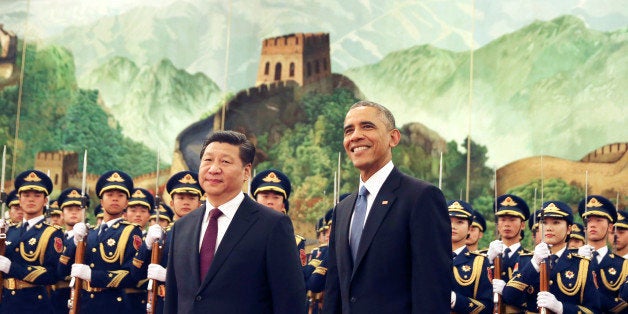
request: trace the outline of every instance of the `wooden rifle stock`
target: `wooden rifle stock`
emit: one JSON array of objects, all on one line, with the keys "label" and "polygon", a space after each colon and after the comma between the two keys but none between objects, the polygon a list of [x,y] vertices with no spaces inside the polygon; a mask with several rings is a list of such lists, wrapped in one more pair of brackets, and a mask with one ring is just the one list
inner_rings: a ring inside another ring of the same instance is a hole
[{"label": "wooden rifle stock", "polygon": [[[548,291],[549,289],[549,276],[548,265],[546,261],[545,260],[540,263],[539,267],[540,279],[539,291]],[[545,308],[539,308],[539,313],[542,314],[548,314],[553,313]]]},{"label": "wooden rifle stock", "polygon": [[[148,284],[147,307],[147,314],[154,314],[156,309],[156,303],[158,295],[158,286],[156,280],[151,279]],[[155,241],[152,245],[151,258],[151,264],[159,264],[161,257],[161,249],[159,243],[159,241]]]},{"label": "wooden rifle stock", "polygon": [[[5,255],[6,247],[6,226],[4,226],[0,231],[0,255],[4,256]],[[2,272],[0,272],[0,303],[2,299],[2,291],[4,283],[4,280]]]},{"label": "wooden rifle stock", "polygon": [[321,313],[322,311],[324,295],[324,292],[321,292],[317,293],[313,293],[312,296],[311,301],[309,305],[308,314]]},{"label": "wooden rifle stock", "polygon": [[[70,298],[68,305],[69,309],[69,314],[75,314],[79,312],[79,308],[80,294],[83,283],[83,280],[77,277],[73,277],[74,284],[72,287]],[[78,241],[75,254],[75,264],[84,264],[84,256],[86,243],[82,240]]]},{"label": "wooden rifle stock", "polygon": [[[493,272],[493,278],[496,279],[500,279],[501,281],[502,263],[502,259],[501,254],[494,259],[493,263],[494,267]],[[493,313],[495,314],[499,314],[504,313],[503,308],[502,296],[499,294],[495,292],[493,298],[494,304]]]}]

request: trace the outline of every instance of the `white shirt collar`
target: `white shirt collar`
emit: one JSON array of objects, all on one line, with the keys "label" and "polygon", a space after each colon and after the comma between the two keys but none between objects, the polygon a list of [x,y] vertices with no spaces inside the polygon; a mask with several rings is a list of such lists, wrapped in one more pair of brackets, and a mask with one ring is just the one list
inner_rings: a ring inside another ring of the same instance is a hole
[{"label": "white shirt collar", "polygon": [[113,226],[116,223],[123,219],[123,217],[119,217],[119,218],[112,219],[106,222],[103,222],[103,224],[107,224],[108,228]]},{"label": "white shirt collar", "polygon": [[559,257],[560,258],[565,251],[567,247],[566,244],[562,249],[555,253],[553,254]]},{"label": "white shirt collar", "polygon": [[27,229],[29,229],[38,223],[42,220],[44,219],[44,215],[40,215],[40,216],[35,217],[28,220],[24,219],[23,221],[23,225],[24,223],[28,223],[28,225]]},{"label": "white shirt collar", "polygon": [[[223,214],[229,218],[229,220],[232,220],[238,208],[244,199],[245,195],[244,193],[238,193],[235,197],[223,204],[218,207]],[[204,214],[203,222],[209,222],[209,212],[212,210],[210,209],[217,208],[208,201],[210,200],[206,200],[206,207],[207,209]]]},{"label": "white shirt collar", "polygon": [[455,253],[456,255],[460,255],[460,254],[464,249],[466,246],[464,245],[453,251],[453,253]]},{"label": "white shirt collar", "polygon": [[598,263],[601,262],[604,257],[608,252],[608,247],[606,246],[604,246],[599,249],[595,251],[597,251],[599,255],[598,256],[597,255]]},{"label": "white shirt collar", "polygon": [[385,165],[375,173],[365,182],[363,182],[360,176],[360,181],[359,188],[365,185],[369,192],[369,196],[373,196],[377,195],[377,194],[392,171],[394,167],[392,160]]},{"label": "white shirt collar", "polygon": [[518,249],[519,251],[520,245],[521,247],[520,242],[518,242],[508,247],[510,249],[510,253],[508,254],[509,259]]}]

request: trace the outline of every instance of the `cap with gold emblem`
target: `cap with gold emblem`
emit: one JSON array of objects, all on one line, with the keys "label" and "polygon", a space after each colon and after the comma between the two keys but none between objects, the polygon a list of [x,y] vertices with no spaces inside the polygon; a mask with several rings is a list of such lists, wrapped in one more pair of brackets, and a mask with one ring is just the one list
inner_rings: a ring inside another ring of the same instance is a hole
[{"label": "cap with gold emblem", "polygon": [[103,218],[104,216],[103,209],[102,211],[102,206],[103,205],[99,204],[94,208],[94,216],[97,218]]},{"label": "cap with gold emblem", "polygon": [[44,173],[40,171],[36,170],[28,170],[19,174],[16,178],[14,183],[15,189],[19,193],[25,191],[37,191],[42,192],[46,195],[48,195],[52,192],[53,186],[51,179]]},{"label": "cap with gold emblem", "polygon": [[117,170],[112,170],[105,173],[101,175],[96,184],[96,192],[98,197],[102,199],[103,192],[111,190],[119,190],[126,193],[128,198],[131,196],[131,192],[133,189],[133,183],[132,179],[129,175],[124,172]]},{"label": "cap with gold emblem", "polygon": [[182,171],[177,173],[170,177],[166,184],[166,192],[170,195],[177,193],[187,193],[202,196],[203,192],[198,179],[198,175],[196,172],[188,171]]},{"label": "cap with gold emblem", "polygon": [[585,201],[584,199],[579,202],[578,209],[579,213],[582,218],[585,218],[589,216],[597,216],[607,218],[611,223],[615,223],[617,219],[617,213],[615,207],[611,201],[602,196],[598,195],[589,195],[586,199],[586,209],[585,206]]},{"label": "cap with gold emblem", "polygon": [[259,192],[268,191],[272,191],[283,195],[284,199],[284,206],[287,213],[289,209],[289,204],[288,199],[290,195],[291,191],[291,185],[290,181],[286,175],[278,170],[274,169],[268,169],[257,174],[253,179],[251,183],[251,194],[254,199]]},{"label": "cap with gold emblem", "polygon": [[578,239],[584,241],[585,241],[585,239],[584,228],[582,224],[578,223],[574,223],[571,228],[570,239]]},{"label": "cap with gold emblem", "polygon": [[19,198],[18,198],[16,190],[12,190],[14,191],[9,192],[7,196],[6,203],[8,207],[14,206],[17,205],[19,206],[20,205]]},{"label": "cap with gold emblem", "polygon": [[471,205],[461,200],[453,200],[448,202],[448,211],[450,217],[455,217],[469,220],[471,222],[473,221],[473,217],[474,211]]},{"label": "cap with gold emblem", "polygon": [[617,228],[626,229],[628,229],[628,212],[624,211],[617,211],[617,220],[615,224],[613,225]]},{"label": "cap with gold emblem", "polygon": [[326,213],[324,217],[325,223],[327,226],[331,226],[333,217],[333,208],[330,208]]},{"label": "cap with gold emblem", "polygon": [[[82,206],[82,201],[83,197],[80,188],[73,187],[69,187],[61,192],[58,199],[59,208],[62,211],[64,207],[74,205]],[[85,197],[87,202],[86,207],[89,207],[89,198],[86,194]]]},{"label": "cap with gold emblem", "polygon": [[325,220],[324,217],[321,217],[318,221],[316,225],[315,230],[316,234],[318,234],[323,231],[329,228],[330,227],[325,224]]},{"label": "cap with gold emblem", "polygon": [[49,214],[52,215],[59,215],[59,217],[62,213],[62,212],[59,206],[58,200],[52,200],[49,205]]},{"label": "cap with gold emblem", "polygon": [[141,188],[135,188],[132,193],[127,206],[141,205],[147,207],[148,211],[152,211],[155,202],[152,194],[148,190]]},{"label": "cap with gold emblem", "polygon": [[[159,213],[159,219],[161,220],[165,220],[169,222],[173,222],[174,212],[169,206],[164,204],[160,204],[158,211]],[[151,219],[156,219],[157,212],[154,208],[151,212],[150,220]]]},{"label": "cap with gold emblem", "polygon": [[518,217],[524,220],[528,220],[530,214],[528,205],[523,199],[515,195],[511,194],[505,194],[500,196],[496,199],[497,207],[494,203],[492,208],[496,208],[496,216],[511,216]]},{"label": "cap with gold emblem", "polygon": [[560,219],[567,221],[568,226],[573,224],[573,213],[571,208],[566,203],[559,201],[548,201],[543,203],[542,209],[542,213],[541,215],[545,218],[549,217],[553,218]]},{"label": "cap with gold emblem", "polygon": [[528,222],[528,226],[531,231],[534,231],[538,229],[539,227],[539,221],[542,210],[540,209],[534,212],[533,216],[529,218]]},{"label": "cap with gold emblem", "polygon": [[486,223],[485,219],[481,213],[479,211],[475,210],[473,212],[473,217],[472,226],[476,227],[480,229],[480,231],[485,232],[486,230]]}]

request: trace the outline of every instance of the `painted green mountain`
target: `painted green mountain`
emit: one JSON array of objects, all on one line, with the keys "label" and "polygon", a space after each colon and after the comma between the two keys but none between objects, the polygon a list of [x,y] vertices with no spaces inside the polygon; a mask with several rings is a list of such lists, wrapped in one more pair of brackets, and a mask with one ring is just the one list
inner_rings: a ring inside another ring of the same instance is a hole
[{"label": "painted green mountain", "polygon": [[164,153],[160,154],[165,160],[170,161],[176,135],[188,125],[198,120],[200,116],[213,109],[221,97],[221,93],[217,85],[205,75],[200,73],[192,75],[183,70],[176,69],[170,60],[163,60],[152,66],[138,67],[134,62],[122,57],[114,57],[90,73],[82,84],[89,88],[98,89],[105,105],[122,127],[123,134],[152,148]]},{"label": "painted green mountain", "polygon": [[448,140],[454,139],[458,142],[468,134],[470,120],[471,137],[480,144],[487,146],[490,158],[489,164],[500,165],[531,155],[544,154],[577,160],[589,152],[608,143],[628,141],[628,129],[625,125],[628,112],[628,29],[611,32],[599,32],[588,29],[580,19],[570,16],[565,16],[546,22],[537,21],[515,32],[505,35],[474,51],[474,60],[472,105],[470,105],[470,52],[452,52],[427,45],[419,46],[389,54],[378,63],[352,69],[344,73],[354,81],[369,99],[388,105],[399,120],[399,125],[412,121],[419,121],[438,132]]}]

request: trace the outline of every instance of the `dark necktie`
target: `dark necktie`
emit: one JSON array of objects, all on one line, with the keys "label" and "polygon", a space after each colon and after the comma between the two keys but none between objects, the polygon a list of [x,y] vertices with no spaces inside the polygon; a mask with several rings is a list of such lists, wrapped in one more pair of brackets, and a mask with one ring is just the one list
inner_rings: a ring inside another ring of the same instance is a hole
[{"label": "dark necktie", "polygon": [[28,227],[28,222],[24,222],[21,227],[20,230],[20,236],[24,235],[27,231]]},{"label": "dark necktie", "polygon": [[455,252],[452,252],[452,259],[455,259],[457,255]]},{"label": "dark necktie", "polygon": [[599,256],[599,252],[597,251],[593,251],[592,256],[592,261],[594,264],[595,265],[599,265],[597,257]]},{"label": "dark necktie", "polygon": [[504,253],[502,259],[504,262],[509,260],[510,258],[509,254],[510,256],[511,249],[507,247],[504,251]]},{"label": "dark necktie", "polygon": [[215,208],[210,211],[210,215],[209,222],[202,241],[199,259],[200,268],[199,271],[201,282],[203,281],[210,267],[214,257],[216,246],[217,237],[218,231],[218,227],[217,220],[223,213],[217,208]]},{"label": "dark necktie", "polygon": [[99,236],[105,233],[108,228],[108,224],[104,223],[100,226],[100,229],[98,233]]},{"label": "dark necktie", "polygon": [[357,254],[362,233],[366,214],[367,204],[367,199],[368,191],[365,186],[362,186],[359,192],[356,202],[353,217],[353,223],[351,228],[350,237],[350,244],[352,256],[353,260],[355,261]]},{"label": "dark necktie", "polygon": [[551,255],[550,256],[550,268],[554,268],[556,265],[557,261],[559,257],[557,255],[553,254]]}]

